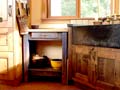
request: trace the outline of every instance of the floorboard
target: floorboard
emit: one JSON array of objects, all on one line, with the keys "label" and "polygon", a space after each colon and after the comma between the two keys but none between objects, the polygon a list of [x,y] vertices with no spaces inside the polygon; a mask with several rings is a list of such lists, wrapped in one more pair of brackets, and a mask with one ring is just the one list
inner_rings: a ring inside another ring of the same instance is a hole
[{"label": "floorboard", "polygon": [[18,86],[14,86],[4,85],[0,85],[0,90],[82,90],[77,87],[73,85],[64,85],[58,82],[40,82],[34,81],[32,82],[22,83]]}]

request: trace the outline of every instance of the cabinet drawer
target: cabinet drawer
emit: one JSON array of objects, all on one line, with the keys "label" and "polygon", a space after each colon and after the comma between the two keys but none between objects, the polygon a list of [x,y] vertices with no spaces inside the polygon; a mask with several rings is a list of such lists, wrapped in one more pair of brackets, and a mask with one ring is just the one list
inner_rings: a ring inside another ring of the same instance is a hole
[{"label": "cabinet drawer", "polygon": [[61,33],[55,33],[57,32],[53,33],[55,32],[50,33],[52,32],[48,33],[49,32],[43,32],[37,33],[39,32],[35,32],[30,34],[30,39],[61,39]]}]

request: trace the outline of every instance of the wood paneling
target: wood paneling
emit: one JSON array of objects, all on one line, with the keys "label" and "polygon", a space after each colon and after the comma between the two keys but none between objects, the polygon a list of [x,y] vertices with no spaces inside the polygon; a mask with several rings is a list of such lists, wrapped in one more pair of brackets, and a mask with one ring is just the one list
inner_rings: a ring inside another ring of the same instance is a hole
[{"label": "wood paneling", "polygon": [[8,71],[8,59],[6,58],[0,58],[0,74],[6,74]]},{"label": "wood paneling", "polygon": [[[41,14],[42,8],[42,0],[30,0],[30,20],[31,18],[30,22],[31,20],[31,25],[39,25],[41,22],[41,18],[42,12]],[[44,0],[44,1],[45,1],[46,0]]]},{"label": "wood paneling", "polygon": [[115,75],[115,86],[120,87],[120,53],[119,55],[120,51],[118,50],[117,49],[118,53],[115,54],[116,58],[115,65],[115,73],[114,71]]},{"label": "wood paneling", "polygon": [[13,80],[14,78],[15,73],[14,72],[14,67],[15,69],[13,59],[13,53],[5,52],[0,52],[0,71],[1,71],[0,75],[0,79],[5,80]]},{"label": "wood paneling", "polygon": [[4,21],[0,22],[0,27],[12,27],[13,23],[12,10],[13,12],[12,8],[12,4],[13,0],[1,0],[0,3],[0,16],[4,19],[2,20]]},{"label": "wood paneling", "polygon": [[0,46],[6,46],[8,42],[7,41],[7,37],[8,29],[6,28],[0,28]]},{"label": "wood paneling", "polygon": [[108,83],[114,84],[114,76],[115,64],[115,60],[113,59],[105,58],[103,57],[99,57],[98,62],[98,80]]},{"label": "wood paneling", "polygon": [[[72,45],[72,56],[71,60],[72,60],[70,65],[72,66],[72,77],[75,77],[72,79],[80,83],[82,81],[83,81],[85,85],[89,85],[90,87],[94,86],[94,89],[96,86],[94,85],[97,85],[97,87],[105,88],[108,89],[116,87],[120,87],[120,69],[119,71],[120,65],[120,53],[119,49],[107,48],[94,47],[81,45]],[[102,85],[103,87],[100,86]],[[81,84],[83,84],[82,82]]]},{"label": "wood paneling", "polygon": [[[1,4],[1,2],[6,2],[5,4],[6,5],[2,7],[3,11],[4,11],[6,12],[2,12],[2,15],[6,14],[6,16],[4,18],[2,22],[0,22],[0,83],[15,85],[19,84],[20,80],[21,82],[22,72],[22,47],[21,49],[22,45],[21,40],[19,33],[19,31],[16,26],[16,22],[15,9],[15,0],[1,0],[0,3]],[[0,11],[1,13],[1,8]],[[3,5],[4,3],[2,3]]]},{"label": "wood paneling", "polygon": [[7,45],[7,39],[6,35],[0,35],[0,45],[1,45],[4,46],[2,45]]},{"label": "wood paneling", "polygon": [[0,28],[0,51],[13,51],[13,29],[11,28]]}]

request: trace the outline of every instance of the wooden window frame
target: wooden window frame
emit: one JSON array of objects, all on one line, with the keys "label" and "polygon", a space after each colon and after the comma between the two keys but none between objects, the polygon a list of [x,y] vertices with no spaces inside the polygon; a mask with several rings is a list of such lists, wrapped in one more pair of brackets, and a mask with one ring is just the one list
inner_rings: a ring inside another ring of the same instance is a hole
[{"label": "wooden window frame", "polygon": [[80,3],[79,5],[80,1],[81,0],[76,0],[76,15],[74,16],[51,16],[50,13],[50,7],[49,9],[50,5],[50,1],[52,0],[45,0],[41,3],[43,4],[42,11],[43,9],[42,14],[42,18],[45,19],[78,19],[80,16]]},{"label": "wooden window frame", "polygon": [[[81,0],[76,0],[76,16],[51,16],[50,13],[50,7],[49,9],[50,5],[50,0],[42,0],[42,19],[45,20],[70,20],[75,19],[73,20],[78,19],[82,19],[86,20],[87,19],[87,20],[92,19],[94,19],[94,16],[93,18],[86,18],[88,17],[84,18],[81,18],[80,16],[81,10],[80,9],[81,5],[80,7],[81,3],[80,5],[81,1],[80,3]],[[120,1],[117,0],[111,0],[111,15],[114,14],[118,14],[120,11],[119,12],[120,8],[119,7]],[[113,2],[114,1],[114,5],[112,4]],[[114,10],[113,8],[114,6]]]},{"label": "wooden window frame", "polygon": [[[51,12],[50,8],[48,8],[48,18],[49,18],[53,19],[51,18],[57,19],[55,18],[60,19],[72,19],[79,18],[80,13],[79,15],[80,10],[79,12],[80,5],[79,2],[81,0],[76,0],[76,15],[74,16],[51,16]],[[47,0],[48,2],[48,7],[51,7],[50,4],[51,6],[50,2],[51,4],[51,0]]]}]

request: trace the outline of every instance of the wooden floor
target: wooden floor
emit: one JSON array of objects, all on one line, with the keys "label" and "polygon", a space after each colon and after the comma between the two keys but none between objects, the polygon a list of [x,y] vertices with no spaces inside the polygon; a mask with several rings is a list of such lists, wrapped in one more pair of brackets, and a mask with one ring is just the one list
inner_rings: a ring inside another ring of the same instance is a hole
[{"label": "wooden floor", "polygon": [[18,86],[17,87],[13,86],[5,85],[0,85],[0,90],[82,90],[73,85],[62,85],[61,83],[57,82],[42,82],[32,81],[34,82],[22,83]]}]

